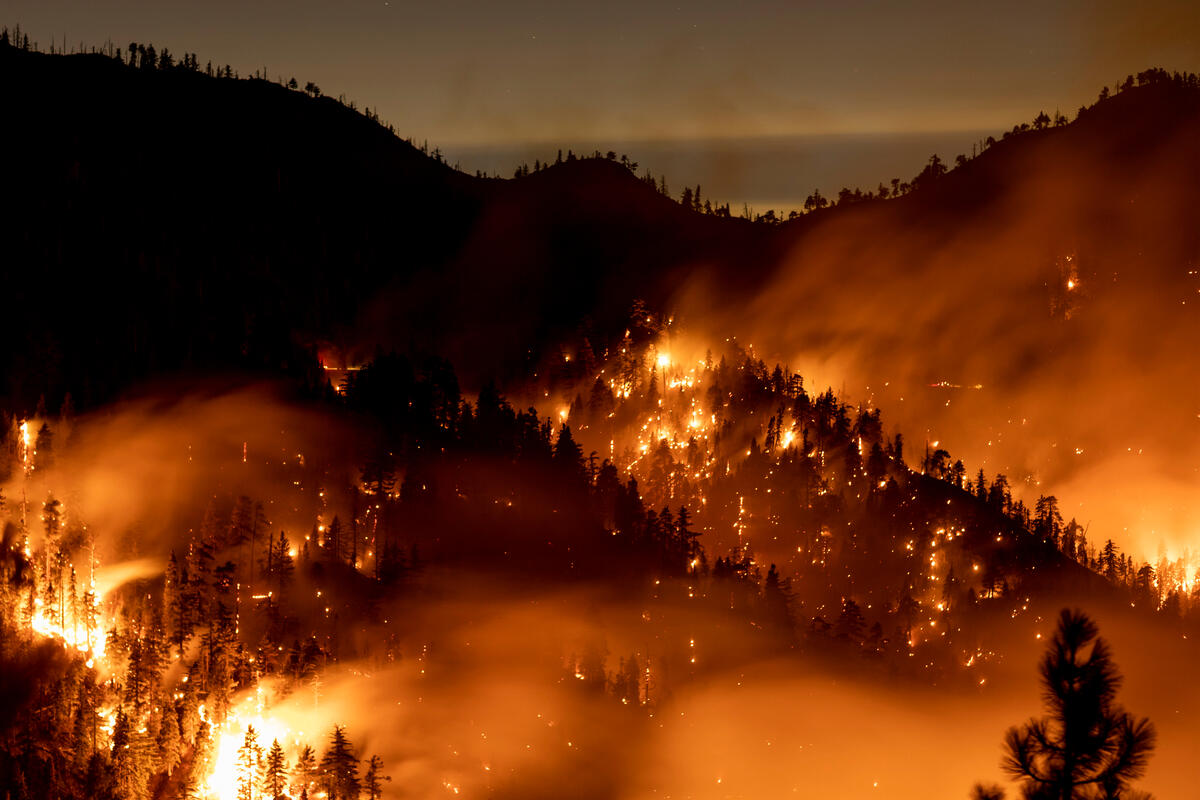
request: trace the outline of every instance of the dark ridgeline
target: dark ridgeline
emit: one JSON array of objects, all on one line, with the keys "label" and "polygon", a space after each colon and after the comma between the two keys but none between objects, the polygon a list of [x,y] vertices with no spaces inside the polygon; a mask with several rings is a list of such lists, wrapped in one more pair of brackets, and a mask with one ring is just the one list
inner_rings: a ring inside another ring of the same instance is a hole
[{"label": "dark ridgeline", "polygon": [[34,392],[44,392],[51,403],[69,391],[86,406],[104,400],[135,379],[180,369],[237,368],[280,370],[302,376],[314,367],[312,332],[331,332],[350,321],[364,299],[394,277],[443,264],[478,209],[480,198],[469,179],[424,156],[377,124],[331,100],[316,99],[262,81],[213,79],[181,66],[165,70],[130,66],[100,54],[60,57],[0,48],[0,91],[19,124],[4,125],[3,145],[13,158],[2,197],[10,285],[4,394],[15,407],[27,407]]},{"label": "dark ridgeline", "polygon": [[[70,392],[77,406],[92,407],[148,375],[197,370],[280,370],[315,383],[313,352],[320,341],[352,341],[447,354],[473,386],[489,375],[502,380],[523,376],[544,348],[585,320],[613,334],[635,296],[659,308],[700,268],[729,307],[762,286],[781,256],[796,245],[815,246],[868,226],[906,231],[917,251],[981,220],[1014,177],[1046,173],[1047,182],[1069,187],[1070,176],[1055,173],[1058,160],[1115,184],[1136,177],[1142,162],[1172,151],[1200,108],[1195,78],[1148,71],[1068,125],[1043,113],[950,171],[937,156],[911,181],[892,180],[869,192],[842,190],[833,207],[813,196],[809,213],[786,225],[748,224],[685,187],[681,203],[668,201],[666,181],[634,175],[636,164],[612,154],[582,160],[569,154],[509,181],[465,175],[401,139],[374,118],[294,81],[236,80],[228,68],[203,64],[193,55],[166,59],[143,44],[124,54],[53,56],[0,45],[0,100],[8,112],[0,143],[11,154],[0,209],[9,298],[0,394],[13,409],[32,409],[42,395],[52,409]],[[1070,234],[1083,241],[1105,229],[1103,203]],[[858,291],[857,267],[848,263],[847,290]]]},{"label": "dark ridgeline", "polygon": [[575,159],[517,182],[466,176],[393,135],[385,126],[336,101],[262,80],[224,80],[178,65],[166,69],[133,66],[105,55],[52,56],[0,46],[0,99],[10,111],[0,141],[10,158],[0,205],[10,285],[2,395],[17,408],[32,407],[43,391],[51,408],[70,390],[77,404],[90,407],[146,375],[185,369],[280,369],[302,377],[312,368],[315,344],[347,330],[382,291],[389,300],[375,322],[386,341],[432,349],[446,341],[469,340],[482,363],[523,368],[523,350],[531,340],[572,326],[611,297],[620,316],[632,287],[652,297],[661,274],[691,257],[722,247],[738,224],[692,214],[651,189],[617,161]]}]

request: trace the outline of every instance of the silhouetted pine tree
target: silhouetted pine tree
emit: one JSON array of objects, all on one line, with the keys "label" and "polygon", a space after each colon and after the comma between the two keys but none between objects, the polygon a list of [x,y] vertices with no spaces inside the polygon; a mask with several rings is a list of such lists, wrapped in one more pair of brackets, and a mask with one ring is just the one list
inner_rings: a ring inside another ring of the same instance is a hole
[{"label": "silhouetted pine tree", "polygon": [[1125,797],[1130,782],[1142,776],[1155,744],[1155,728],[1146,718],[1136,719],[1114,702],[1121,678],[1105,640],[1098,637],[1098,626],[1081,611],[1062,610],[1056,632],[1039,666],[1048,716],[1012,728],[1006,733],[1003,769],[1022,783],[1023,796],[1032,800],[1086,800]]},{"label": "silhouetted pine tree", "polygon": [[321,783],[328,795],[329,800],[356,800],[359,796],[362,787],[358,774],[359,764],[352,745],[347,737],[343,726],[334,726],[330,736],[329,747],[321,758],[319,770]]}]

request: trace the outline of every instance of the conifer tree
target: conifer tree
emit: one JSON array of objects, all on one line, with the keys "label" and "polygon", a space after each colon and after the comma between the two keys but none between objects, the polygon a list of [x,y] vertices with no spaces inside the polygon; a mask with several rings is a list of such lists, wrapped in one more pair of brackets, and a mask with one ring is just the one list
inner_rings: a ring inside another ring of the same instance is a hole
[{"label": "conifer tree", "polygon": [[342,541],[342,526],[338,517],[334,516],[327,528],[325,532],[323,544],[325,558],[330,561],[338,562],[342,560],[342,551],[344,543]]},{"label": "conifer tree", "polygon": [[290,788],[293,796],[298,797],[309,790],[317,777],[318,771],[315,752],[311,746],[305,745],[297,757],[296,763],[291,773],[292,782]]},{"label": "conifer tree", "polygon": [[357,800],[361,790],[361,784],[358,774],[359,764],[352,745],[346,736],[344,727],[335,725],[330,735],[330,745],[322,757],[320,767],[321,782],[330,800]]},{"label": "conifer tree", "polygon": [[135,635],[130,645],[128,664],[125,681],[125,701],[136,714],[140,714],[150,699],[151,690],[153,685],[153,677],[143,637]]},{"label": "conifer tree", "polygon": [[163,709],[162,719],[157,739],[158,765],[159,770],[171,774],[179,762],[181,757],[182,745],[178,715],[174,705],[168,704]]},{"label": "conifer tree", "polygon": [[115,783],[122,796],[131,800],[143,800],[147,795],[147,784],[149,776],[149,762],[146,744],[142,735],[133,730],[128,717],[122,709],[118,714],[114,725],[111,754]]},{"label": "conifer tree", "polygon": [[843,602],[843,607],[835,626],[835,636],[839,639],[861,645],[866,626],[866,622],[857,603],[852,598],[846,597]]},{"label": "conifer tree", "polygon": [[279,740],[275,738],[266,756],[263,771],[262,790],[266,797],[272,800],[285,796],[288,776],[288,764]]},{"label": "conifer tree", "polygon": [[391,777],[382,775],[383,763],[381,758],[377,755],[372,755],[367,763],[367,770],[364,777],[362,789],[365,793],[367,800],[379,800],[382,796],[382,783],[391,781]]},{"label": "conifer tree", "polygon": [[187,577],[186,568],[181,568],[173,549],[169,558],[165,579],[163,601],[169,639],[179,656],[183,656],[186,645],[192,634],[192,617],[187,600]]},{"label": "conifer tree", "polygon": [[1005,757],[1001,766],[1014,778],[1022,782],[1024,797],[1051,800],[1085,800],[1125,797],[1130,782],[1142,776],[1155,744],[1155,728],[1146,718],[1136,719],[1114,702],[1121,679],[1106,641],[1098,636],[1098,626],[1081,611],[1062,610],[1058,626],[1039,667],[1048,716],[1009,729],[1005,737]]},{"label": "conifer tree", "polygon": [[263,753],[258,741],[257,732],[252,725],[248,725],[242,746],[238,749],[237,760],[237,794],[238,800],[255,800],[259,797],[258,788],[262,782]]}]

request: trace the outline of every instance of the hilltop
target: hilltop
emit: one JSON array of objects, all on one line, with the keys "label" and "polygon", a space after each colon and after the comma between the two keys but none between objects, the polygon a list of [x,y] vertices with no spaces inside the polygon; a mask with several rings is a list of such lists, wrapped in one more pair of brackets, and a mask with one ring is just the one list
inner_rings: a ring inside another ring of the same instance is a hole
[{"label": "hilltop", "polygon": [[[1200,95],[1193,81],[1150,76],[1083,111],[1076,121],[1008,136],[953,170],[927,169],[897,198],[854,198],[779,225],[698,213],[664,196],[617,161],[575,158],[514,180],[466,176],[403,140],[375,119],[329,98],[258,79],[217,79],[195,69],[142,69],[99,54],[51,55],[0,48],[0,97],[12,121],[0,136],[13,159],[0,209],[10,271],[9,334],[2,393],[14,407],[57,406],[69,391],[76,405],[93,406],[146,376],[190,368],[280,370],[319,384],[314,355],[329,343],[368,354],[377,347],[436,349],[451,357],[471,385],[486,377],[519,378],[538,366],[544,348],[585,326],[598,353],[616,336],[635,297],[665,308],[691,287],[703,286],[711,300],[695,316],[706,321],[735,316],[742,335],[761,327],[779,332],[777,348],[786,357],[817,342],[846,342],[846,309],[871,310],[889,340],[851,338],[864,375],[880,375],[901,349],[927,351],[931,381],[965,358],[946,342],[994,339],[996,328],[1060,317],[1080,304],[1062,292],[1063,258],[1070,257],[1091,290],[1114,262],[1156,265],[1172,275],[1198,251],[1195,145]],[[931,293],[948,306],[908,326],[905,316]],[[1012,302],[1009,311],[975,313],[975,301],[1000,296]],[[929,341],[927,332],[937,326],[959,329],[959,336]],[[1066,329],[1060,326],[1037,339],[1053,343]],[[1024,358],[1028,343],[1003,348]],[[1002,374],[1018,369],[1001,353]]]},{"label": "hilltop", "polygon": [[3,47],[0,51],[0,93],[13,121],[2,134],[5,151],[22,154],[11,163],[2,211],[13,274],[12,353],[5,369],[5,395],[24,407],[44,392],[52,404],[72,390],[76,403],[93,404],[148,372],[210,365],[297,369],[305,354],[353,323],[371,298],[390,286],[411,305],[395,336],[434,336],[461,324],[464,313],[569,320],[590,310],[579,292],[614,283],[614,300],[624,303],[634,277],[682,263],[748,225],[695,217],[610,162],[575,161],[519,182],[477,178],[459,173],[332,98],[315,97],[261,80],[220,80],[191,70],[140,70],[99,54],[55,56]]}]

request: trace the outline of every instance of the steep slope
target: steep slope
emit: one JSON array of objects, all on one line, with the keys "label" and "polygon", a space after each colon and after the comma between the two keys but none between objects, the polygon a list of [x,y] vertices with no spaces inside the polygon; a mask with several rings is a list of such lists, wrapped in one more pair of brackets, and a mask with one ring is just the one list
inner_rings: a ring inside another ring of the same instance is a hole
[{"label": "steep slope", "polygon": [[[0,132],[10,162],[0,212],[10,297],[2,384],[7,406],[31,409],[43,394],[52,409],[71,391],[77,405],[94,405],[143,377],[184,368],[284,369],[316,383],[314,352],[326,341],[368,357],[377,346],[435,349],[452,357],[469,386],[491,374],[504,379],[540,369],[547,349],[582,326],[597,353],[620,337],[633,298],[675,310],[717,342],[733,334],[818,380],[898,409],[902,430],[923,432],[1030,492],[1081,498],[1065,510],[1085,521],[1108,517],[1182,547],[1196,501],[1188,466],[1200,458],[1194,366],[1200,257],[1200,92],[1193,81],[1152,78],[1099,103],[1068,125],[1007,137],[968,163],[898,199],[841,205],[777,227],[695,214],[663,197],[615,162],[575,160],[517,180],[474,179],[438,163],[350,108],[261,81],[212,79],[188,70],[141,71],[99,56],[48,56],[6,49],[0,53],[0,98],[15,121]],[[1084,497],[1080,485],[1125,480],[1141,499],[1132,515],[1105,498]]]},{"label": "steep slope", "polygon": [[[288,340],[295,332],[324,330],[351,317],[364,296],[397,272],[444,259],[461,237],[483,194],[473,181],[427,158],[379,126],[330,99],[315,100],[259,81],[219,81],[188,71],[138,71],[101,56],[56,57],[7,49],[0,52],[0,91],[15,123],[4,126],[3,146],[13,157],[2,204],[12,300],[8,320],[16,340],[6,370],[8,394],[20,405],[36,400],[22,388],[41,385],[51,401],[73,387],[85,403],[102,398],[140,374],[183,366],[293,363],[305,343]],[[413,229],[427,230],[427,237],[406,236]]]},{"label": "steep slope", "polygon": [[464,245],[446,271],[425,282],[402,282],[378,299],[357,332],[367,343],[404,341],[412,326],[409,314],[434,313],[423,344],[447,355],[473,384],[488,376],[503,379],[524,378],[548,348],[586,324],[597,348],[623,330],[631,303],[639,297],[659,307],[701,269],[721,277],[730,291],[750,289],[775,261],[776,229],[742,220],[703,216],[686,209],[636,179],[621,165],[601,159],[568,162],[499,186],[480,212]]},{"label": "steep slope", "polygon": [[[1151,553],[1164,543],[1172,557],[1180,555],[1197,523],[1193,467],[1200,455],[1200,390],[1195,383],[1195,342],[1200,333],[1200,92],[1193,86],[1163,83],[1129,89],[1089,109],[1068,126],[1011,137],[939,180],[895,201],[863,203],[806,218],[790,232],[792,251],[752,304],[697,304],[690,315],[710,320],[721,335],[735,334],[825,382],[897,410],[901,429],[946,443],[970,462],[1006,475],[1028,495],[1055,494],[1065,501],[1064,512],[1101,524],[1100,535]],[[1098,487],[1125,485],[1125,497]]]}]

